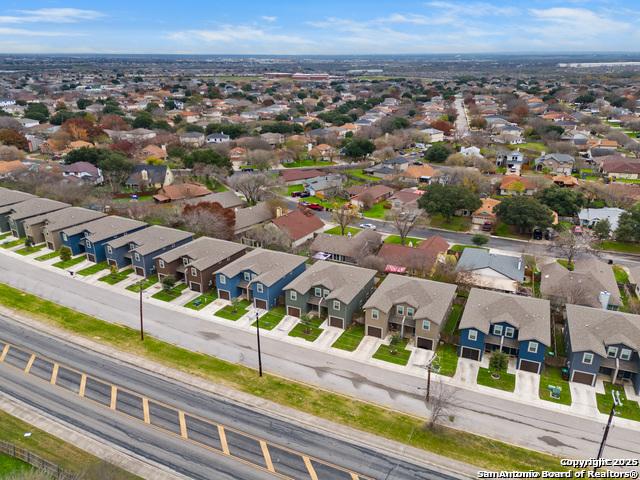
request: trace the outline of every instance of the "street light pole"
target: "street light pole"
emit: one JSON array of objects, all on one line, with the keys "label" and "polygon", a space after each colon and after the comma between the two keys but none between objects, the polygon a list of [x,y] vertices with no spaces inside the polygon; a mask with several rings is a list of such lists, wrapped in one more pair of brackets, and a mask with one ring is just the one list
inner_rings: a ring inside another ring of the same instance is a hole
[{"label": "street light pole", "polygon": [[143,316],[143,293],[142,285],[143,281],[140,281],[138,285],[139,289],[139,306],[140,328],[140,340],[144,342],[144,337]]},{"label": "street light pole", "polygon": [[427,377],[426,398],[426,402],[430,402],[430,389],[431,381],[432,365],[435,360],[437,356],[435,353],[434,354],[430,361],[428,362],[427,367]]},{"label": "street light pole", "polygon": [[259,369],[259,376],[262,377],[262,368],[261,351],[260,336],[259,315],[258,311],[256,309],[256,322],[257,344],[258,357]]},{"label": "street light pole", "polygon": [[[596,460],[598,460],[602,457],[611,425],[612,425],[612,421],[615,414],[615,408],[623,405],[620,399],[619,390],[613,390],[611,391],[613,401],[612,406],[604,432],[602,440],[599,449]],[[594,466],[593,472],[597,472],[596,471],[598,467]]]}]

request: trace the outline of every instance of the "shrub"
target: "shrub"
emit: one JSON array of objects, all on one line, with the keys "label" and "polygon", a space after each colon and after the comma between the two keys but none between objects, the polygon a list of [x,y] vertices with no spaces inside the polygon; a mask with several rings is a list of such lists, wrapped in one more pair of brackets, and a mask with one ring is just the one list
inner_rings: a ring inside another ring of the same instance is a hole
[{"label": "shrub", "polygon": [[60,259],[63,261],[67,261],[71,259],[72,253],[70,248],[65,246],[60,249]]}]

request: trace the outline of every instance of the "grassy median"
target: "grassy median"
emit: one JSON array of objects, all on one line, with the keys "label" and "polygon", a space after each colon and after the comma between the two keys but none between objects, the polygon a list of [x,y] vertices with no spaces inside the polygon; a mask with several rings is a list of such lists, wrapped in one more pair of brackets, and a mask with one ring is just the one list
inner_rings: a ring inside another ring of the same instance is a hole
[{"label": "grassy median", "polygon": [[424,420],[338,394],[268,374],[259,379],[254,369],[223,361],[214,357],[190,351],[148,336],[140,343],[138,331],[126,327],[112,324],[59,305],[0,283],[0,303],[6,307],[93,340],[99,338],[101,342],[118,349],[142,356],[159,363],[256,396],[323,418],[483,468],[501,470],[562,470],[556,457],[454,429],[443,428],[435,432],[424,428]]}]

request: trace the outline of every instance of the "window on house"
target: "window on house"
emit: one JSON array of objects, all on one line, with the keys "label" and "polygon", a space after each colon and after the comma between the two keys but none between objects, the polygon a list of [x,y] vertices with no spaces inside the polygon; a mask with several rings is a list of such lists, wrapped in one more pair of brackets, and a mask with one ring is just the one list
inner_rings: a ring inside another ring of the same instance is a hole
[{"label": "window on house", "polygon": [[379,311],[376,309],[372,309],[371,312],[371,316],[373,320],[378,320],[379,318]]},{"label": "window on house", "polygon": [[64,241],[67,241],[68,239],[68,237],[66,233],[62,233],[62,237]]},{"label": "window on house", "polygon": [[249,281],[251,280],[251,276],[250,272],[244,272],[243,277],[245,281]]},{"label": "window on house", "polygon": [[472,329],[468,331],[468,339],[471,341],[476,341],[477,339],[477,331]]},{"label": "window on house", "polygon": [[317,297],[321,297],[322,295],[322,289],[318,287],[315,287],[314,290],[314,296]]},{"label": "window on house", "polygon": [[257,293],[263,293],[264,289],[263,284],[259,283],[256,284],[256,289]]},{"label": "window on house", "polygon": [[112,247],[109,245],[106,247],[107,253],[111,254],[112,252]]},{"label": "window on house", "polygon": [[408,307],[407,306],[406,311],[407,316],[412,317],[414,314],[414,308],[410,307]]},{"label": "window on house", "polygon": [[501,325],[494,325],[493,330],[494,335],[499,336],[501,336],[503,332],[503,326]]},{"label": "window on house", "polygon": [[505,336],[509,338],[513,338],[515,333],[515,329],[512,327],[505,327]]},{"label": "window on house", "polygon": [[140,261],[140,257],[139,253],[135,253],[134,256],[134,257],[136,261]]},{"label": "window on house", "polygon": [[297,301],[297,292],[293,290],[291,290],[290,293],[290,299],[295,301],[296,299]]},{"label": "window on house", "polygon": [[613,346],[609,346],[607,349],[607,357],[611,358],[615,358],[617,355],[618,351],[618,347]]},{"label": "window on house", "polygon": [[190,261],[188,257],[183,257],[183,265],[186,266],[189,264],[189,260]]},{"label": "window on house", "polygon": [[86,246],[86,248],[91,248],[91,246],[92,246],[90,241],[87,240],[85,244]]},{"label": "window on house", "polygon": [[135,249],[135,245],[134,243],[130,243],[129,245],[129,249],[130,251]]},{"label": "window on house", "polygon": [[530,353],[534,353],[534,354],[538,352],[538,343],[536,342],[529,342],[528,347],[528,352]]},{"label": "window on house", "polygon": [[396,308],[396,311],[398,315],[404,315],[404,306],[400,305],[399,304]]},{"label": "window on house", "polygon": [[323,292],[323,298],[327,298],[329,296],[330,292],[328,289],[324,289]]},{"label": "window on house", "polygon": [[226,284],[226,277],[224,275],[220,274],[219,277],[219,283],[222,284]]},{"label": "window on house", "polygon": [[193,267],[191,269],[191,274],[192,276],[196,276],[197,274],[197,269]]},{"label": "window on house", "polygon": [[340,310],[341,306],[341,305],[340,301],[336,300],[334,300],[333,303],[333,309],[336,310]]},{"label": "window on house", "polygon": [[428,320],[423,320],[422,325],[423,330],[428,331],[430,330],[430,321]]},{"label": "window on house", "polygon": [[631,350],[626,348],[622,348],[620,354],[620,359],[623,360],[627,361],[631,359],[632,353],[632,351]]},{"label": "window on house", "polygon": [[159,267],[161,268],[165,268],[165,262],[163,260],[159,260]]},{"label": "window on house", "polygon": [[586,352],[583,355],[582,363],[583,363],[587,365],[591,365],[593,362],[594,355],[592,353]]}]

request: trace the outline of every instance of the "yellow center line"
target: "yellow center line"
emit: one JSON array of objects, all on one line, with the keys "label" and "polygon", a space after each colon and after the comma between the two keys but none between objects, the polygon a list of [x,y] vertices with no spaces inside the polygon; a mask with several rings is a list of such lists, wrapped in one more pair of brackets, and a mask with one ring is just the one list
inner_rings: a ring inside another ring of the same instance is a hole
[{"label": "yellow center line", "polygon": [[275,471],[270,454],[267,443],[266,442],[261,440],[260,444],[265,461],[266,466],[269,471],[271,472],[275,472]]},{"label": "yellow center line", "polygon": [[5,344],[5,345],[1,353],[0,354],[0,362],[2,362],[4,361],[9,350],[10,346],[9,344]]},{"label": "yellow center line", "polygon": [[50,381],[51,384],[54,385],[56,384],[59,367],[60,366],[56,363],[54,363],[52,371],[52,373]]},{"label": "yellow center line", "polygon": [[142,402],[143,400],[143,411],[144,421],[146,424],[150,424],[149,403],[149,402],[148,398],[144,397],[143,396]]},{"label": "yellow center line", "polygon": [[24,370],[25,374],[28,374],[35,360],[36,356],[35,354],[32,354]]},{"label": "yellow center line", "polygon": [[359,479],[358,475],[352,472],[350,474],[351,476],[351,480],[359,480]]},{"label": "yellow center line", "polygon": [[186,425],[185,415],[183,411],[179,410],[181,411],[178,411],[179,417],[180,429],[180,433],[183,438],[187,439],[188,437]]},{"label": "yellow center line", "polygon": [[303,456],[303,459],[306,467],[312,480],[318,480],[318,477],[313,466],[309,457],[307,456]]},{"label": "yellow center line", "polygon": [[231,455],[230,454],[226,437],[226,434],[223,426],[219,425],[218,426],[218,431],[220,439],[220,441],[223,453],[227,455]]},{"label": "yellow center line", "polygon": [[81,376],[81,378],[79,390],[79,395],[80,397],[84,397],[86,388],[87,376],[87,375],[83,373]]},{"label": "yellow center line", "polygon": [[116,386],[112,384],[111,391],[111,396],[110,409],[115,410],[116,408],[117,398],[117,394],[118,390]]}]

